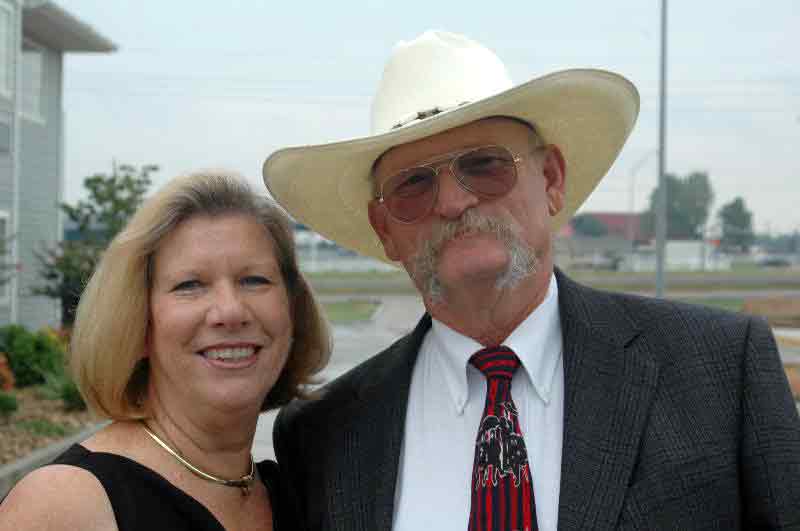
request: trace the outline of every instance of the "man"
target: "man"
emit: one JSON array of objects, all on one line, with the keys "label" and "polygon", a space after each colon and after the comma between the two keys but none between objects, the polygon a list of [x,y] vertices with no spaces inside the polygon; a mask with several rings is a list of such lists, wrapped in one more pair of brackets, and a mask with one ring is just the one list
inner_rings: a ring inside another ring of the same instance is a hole
[{"label": "man", "polygon": [[635,88],[621,76],[597,70],[565,70],[512,88],[501,61],[480,45],[456,34],[429,32],[394,49],[373,106],[372,136],[347,142],[281,150],[264,163],[264,179],[271,192],[296,218],[346,247],[403,265],[421,294],[427,312],[412,333],[326,387],[320,399],[292,403],[277,417],[275,451],[296,498],[299,519],[308,530],[715,529],[800,529],[800,424],[771,334],[762,320],[658,300],[603,293],[575,284],[553,266],[552,233],[572,215],[610,167],[634,125],[639,101]]}]

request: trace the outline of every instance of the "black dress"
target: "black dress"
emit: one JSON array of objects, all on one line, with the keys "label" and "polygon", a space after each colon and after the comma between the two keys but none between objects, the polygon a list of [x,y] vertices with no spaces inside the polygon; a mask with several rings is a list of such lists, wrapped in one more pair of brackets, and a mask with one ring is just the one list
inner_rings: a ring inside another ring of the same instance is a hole
[{"label": "black dress", "polygon": [[[128,458],[115,454],[100,452],[92,452],[80,445],[74,445],[51,463],[69,465],[85,469],[97,477],[107,493],[120,531],[190,530],[209,531],[224,531],[224,527],[207,508],[183,491],[174,486],[158,473]],[[279,484],[278,464],[273,461],[264,461],[257,464],[259,474],[268,490],[273,512],[273,529],[280,531],[289,531],[288,523],[282,521],[287,510],[282,500],[283,492]]]}]

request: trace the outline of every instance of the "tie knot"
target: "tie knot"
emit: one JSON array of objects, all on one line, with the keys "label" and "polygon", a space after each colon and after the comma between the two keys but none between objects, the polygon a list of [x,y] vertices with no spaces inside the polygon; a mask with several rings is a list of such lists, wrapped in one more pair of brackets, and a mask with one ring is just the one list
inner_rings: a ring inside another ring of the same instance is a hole
[{"label": "tie knot", "polygon": [[515,353],[509,348],[505,346],[486,347],[477,352],[470,358],[469,362],[481,372],[484,374],[487,379],[494,378],[501,378],[511,380],[515,371],[521,366],[521,362]]}]

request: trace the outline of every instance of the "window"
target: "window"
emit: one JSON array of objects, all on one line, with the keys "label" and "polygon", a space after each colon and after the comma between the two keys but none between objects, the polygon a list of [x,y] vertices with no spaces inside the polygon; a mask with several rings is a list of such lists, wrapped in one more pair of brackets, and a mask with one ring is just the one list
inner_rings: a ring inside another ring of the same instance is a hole
[{"label": "window", "polygon": [[10,97],[13,92],[14,82],[14,68],[15,46],[14,34],[12,21],[14,13],[10,4],[4,0],[0,0],[0,95]]},{"label": "window", "polygon": [[0,211],[0,304],[6,304],[10,296],[10,275],[14,273],[11,267],[11,241],[8,212]]},{"label": "window", "polygon": [[28,118],[39,120],[43,120],[43,76],[44,72],[43,67],[43,53],[41,49],[27,43],[23,46],[22,57],[22,112]]}]

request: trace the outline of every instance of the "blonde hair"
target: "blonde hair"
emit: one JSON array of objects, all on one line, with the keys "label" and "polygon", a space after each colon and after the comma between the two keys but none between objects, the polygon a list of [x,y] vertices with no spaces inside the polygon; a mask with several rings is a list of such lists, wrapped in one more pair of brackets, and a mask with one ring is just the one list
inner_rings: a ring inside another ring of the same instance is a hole
[{"label": "blonde hair", "polygon": [[262,405],[262,411],[283,405],[296,396],[305,396],[303,389],[327,363],[331,352],[331,341],[329,328],[307,282],[297,266],[293,236],[287,215],[273,202],[255,194],[241,177],[225,170],[196,173],[174,179],[143,203],[124,229],[110,243],[81,296],[70,346],[72,373],[87,403],[96,414],[116,421],[146,417],[145,403],[148,381],[149,361],[141,356],[145,352],[150,314],[149,307],[150,272],[152,259],[162,240],[187,218],[200,215],[213,216],[240,214],[251,216],[261,224],[274,241],[276,254],[287,289],[292,311],[294,338],[286,366]]}]

